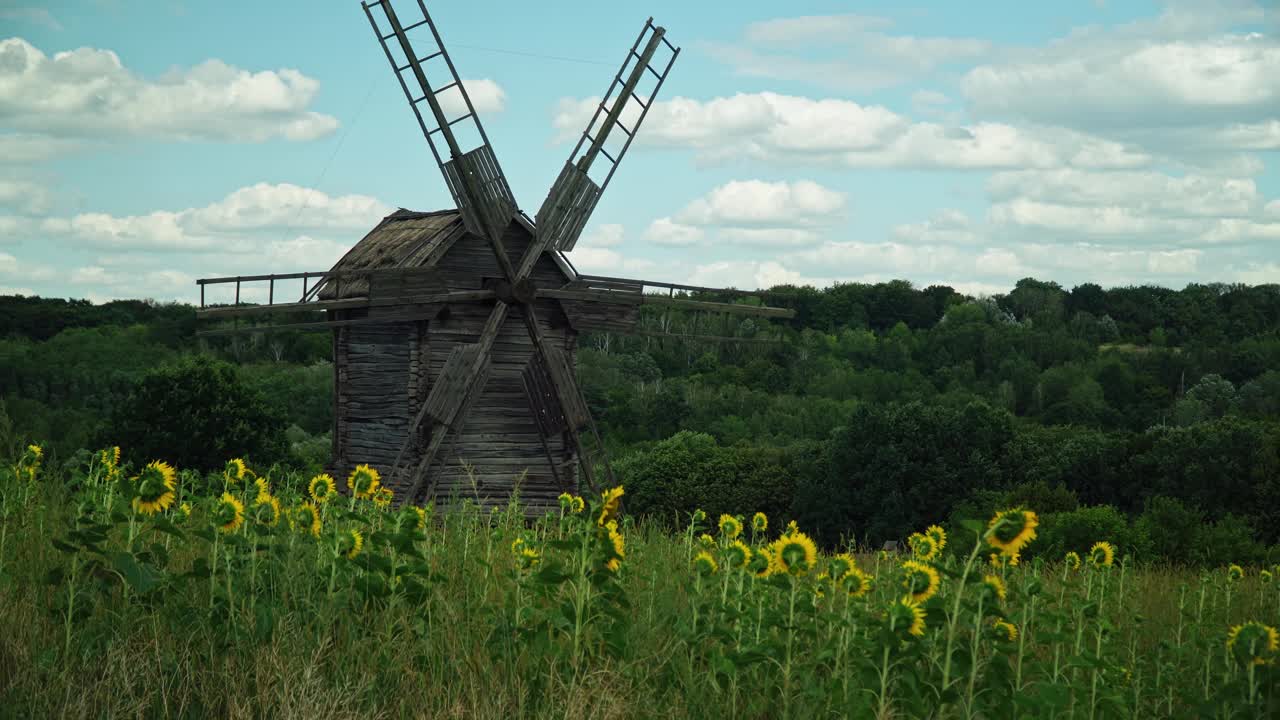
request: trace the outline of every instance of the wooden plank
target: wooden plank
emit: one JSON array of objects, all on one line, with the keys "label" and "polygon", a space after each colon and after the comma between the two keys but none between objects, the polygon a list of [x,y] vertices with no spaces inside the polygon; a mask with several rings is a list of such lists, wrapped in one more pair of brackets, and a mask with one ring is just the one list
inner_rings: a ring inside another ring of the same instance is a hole
[{"label": "wooden plank", "polygon": [[658,295],[644,295],[643,304],[670,306],[687,309],[775,318],[789,319],[795,317],[795,311],[790,309],[698,301],[666,297]]}]

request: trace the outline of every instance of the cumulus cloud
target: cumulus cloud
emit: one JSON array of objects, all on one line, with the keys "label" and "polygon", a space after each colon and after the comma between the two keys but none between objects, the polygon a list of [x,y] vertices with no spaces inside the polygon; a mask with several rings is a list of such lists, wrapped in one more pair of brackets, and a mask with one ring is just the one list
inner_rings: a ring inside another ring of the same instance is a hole
[{"label": "cumulus cloud", "polygon": [[339,125],[334,117],[308,110],[319,89],[319,82],[293,69],[252,72],[212,59],[188,69],[176,69],[154,79],[143,78],[126,68],[114,51],[86,47],[48,55],[20,37],[0,41],[0,123],[23,132],[33,132],[62,137],[139,137],[183,140],[192,139],[258,142],[274,138],[310,140],[329,134]]},{"label": "cumulus cloud", "polygon": [[935,213],[930,219],[916,223],[899,224],[892,229],[892,238],[902,242],[911,242],[925,244],[972,244],[980,239],[973,229],[970,219],[964,212],[953,209],[944,209]]},{"label": "cumulus cloud", "polygon": [[53,198],[52,193],[42,184],[28,180],[0,177],[0,208],[9,208],[28,215],[37,215],[46,212],[51,206]]},{"label": "cumulus cloud", "polygon": [[288,184],[259,184],[234,191],[222,200],[204,207],[175,211],[157,211],[145,215],[115,216],[105,213],[84,213],[66,218],[48,218],[39,227],[45,233],[66,239],[76,244],[117,249],[144,249],[166,251],[186,251],[254,245],[244,236],[247,232],[299,228],[365,231],[391,211],[390,207],[371,197],[359,195],[331,196],[319,191]]},{"label": "cumulus cloud", "polygon": [[660,217],[650,223],[644,234],[647,240],[658,245],[675,246],[689,246],[701,242],[705,237],[705,233],[702,229],[678,223],[668,217]]},{"label": "cumulus cloud", "polygon": [[588,273],[636,274],[650,270],[656,265],[650,260],[627,257],[618,249],[624,242],[625,234],[623,226],[619,224],[602,224],[594,227],[586,232],[568,255],[573,264],[578,270]]},{"label": "cumulus cloud", "polygon": [[915,77],[958,62],[971,62],[989,52],[992,46],[988,41],[975,38],[924,37],[886,32],[894,25],[888,18],[851,14],[781,18],[752,23],[745,28],[742,39],[738,42],[709,44],[707,48],[712,56],[729,65],[741,75],[799,81],[846,90],[873,90],[897,85]]},{"label": "cumulus cloud", "polygon": [[[1150,164],[1153,158],[1129,145],[1062,128],[1011,125],[991,122],[956,125],[914,121],[886,108],[837,99],[820,99],[763,92],[745,93],[703,101],[680,97],[655,103],[637,137],[637,144],[694,149],[705,162],[721,162],[744,157],[782,164],[802,164],[851,167],[881,167],[981,169],[1078,167],[1085,168],[1136,168]],[[561,142],[572,138],[587,124],[599,98],[561,101],[552,122]]]},{"label": "cumulus cloud", "polygon": [[808,180],[789,182],[770,182],[758,180],[734,180],[715,188],[705,196],[694,200],[678,213],[676,220],[686,224],[750,227],[755,226],[788,227],[821,225],[839,218],[846,206],[845,195]]},{"label": "cumulus cloud", "polygon": [[[496,82],[487,78],[482,79],[463,79],[462,83],[475,110],[479,113],[492,113],[501,112],[505,107],[506,95],[504,89]],[[442,108],[446,114],[451,119],[466,113],[466,108],[461,91],[456,88],[451,88],[437,96]]]}]

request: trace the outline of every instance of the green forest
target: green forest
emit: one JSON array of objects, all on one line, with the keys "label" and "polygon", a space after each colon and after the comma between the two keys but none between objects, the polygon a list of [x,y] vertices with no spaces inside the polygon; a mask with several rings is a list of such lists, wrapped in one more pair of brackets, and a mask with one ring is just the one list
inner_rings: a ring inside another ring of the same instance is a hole
[{"label": "green forest", "polygon": [[[1280,560],[1280,287],[1212,284],[1170,288],[1074,286],[1024,278],[1008,294],[974,299],[946,287],[917,288],[906,282],[772,288],[767,304],[795,309],[793,320],[767,323],[646,308],[642,324],[664,336],[592,334],[579,338],[578,373],[633,513],[677,522],[698,507],[713,516],[754,508],[797,521],[828,547],[849,539],[874,547],[932,523],[953,523],[1012,503],[1037,509],[1043,520],[1035,552],[1054,558],[1083,538],[1110,537],[1131,557],[1195,564]],[[28,441],[44,444],[52,467],[83,464],[85,449],[119,444],[134,462],[162,456],[182,467],[211,469],[233,454],[313,471],[328,459],[332,401],[331,337],[323,332],[200,336],[193,306],[142,301],[89,301],[0,296],[0,455],[15,456]],[[697,339],[697,334],[741,337],[735,344]]]}]

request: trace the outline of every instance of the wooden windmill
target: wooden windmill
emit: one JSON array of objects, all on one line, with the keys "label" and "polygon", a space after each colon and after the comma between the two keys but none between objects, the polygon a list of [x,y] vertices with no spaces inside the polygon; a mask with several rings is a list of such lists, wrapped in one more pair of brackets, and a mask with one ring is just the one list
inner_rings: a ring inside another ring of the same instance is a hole
[{"label": "wooden windmill", "polygon": [[[575,349],[581,331],[635,331],[641,303],[661,303],[694,309],[788,318],[792,311],[755,305],[700,302],[674,297],[674,290],[712,291],[708,288],[578,274],[562,253],[572,249],[679,54],[659,26],[647,21],[533,220],[519,210],[483,127],[422,0],[415,1],[422,15],[406,25],[388,0],[361,2],[456,203],[456,209],[433,212],[398,211],[385,218],[328,271],[201,280],[201,317],[212,319],[262,313],[324,311],[323,321],[234,329],[241,332],[284,328],[329,329],[333,335],[335,399],[332,469],[342,474],[361,462],[376,466],[400,500],[471,495],[484,502],[505,502],[518,481],[522,499],[531,513],[554,505],[558,493],[577,490],[579,478],[594,489],[597,472],[614,481],[604,447],[575,378]],[[235,282],[235,305],[205,306],[205,285]],[[276,282],[302,279],[303,289],[299,302],[275,303]],[[243,283],[267,283],[266,304],[242,305],[240,296]],[[646,287],[666,289],[670,295],[645,294]],[[416,37],[428,43],[426,53],[414,48]]]}]

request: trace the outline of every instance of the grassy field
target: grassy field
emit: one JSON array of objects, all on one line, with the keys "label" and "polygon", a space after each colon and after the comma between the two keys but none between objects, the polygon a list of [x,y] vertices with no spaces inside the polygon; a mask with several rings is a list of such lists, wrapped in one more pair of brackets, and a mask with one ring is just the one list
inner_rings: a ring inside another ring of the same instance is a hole
[{"label": "grassy field", "polygon": [[274,718],[525,717],[587,718],[1050,717],[1069,718],[1276,717],[1280,710],[1276,639],[1280,586],[1259,568],[1201,571],[1129,564],[1103,547],[1079,549],[1083,561],[1018,561],[1034,544],[1035,514],[1020,509],[974,523],[947,539],[934,527],[912,537],[910,554],[821,553],[782,517],[698,518],[675,530],[635,522],[620,511],[619,492],[583,499],[564,496],[562,512],[530,524],[516,511],[396,507],[370,469],[332,484],[359,497],[330,491],[330,478],[259,477],[235,461],[221,474],[176,473],[165,464],[120,468],[112,450],[97,453],[82,471],[65,477],[44,473],[34,448],[0,471],[0,716],[17,718],[182,717]]}]

